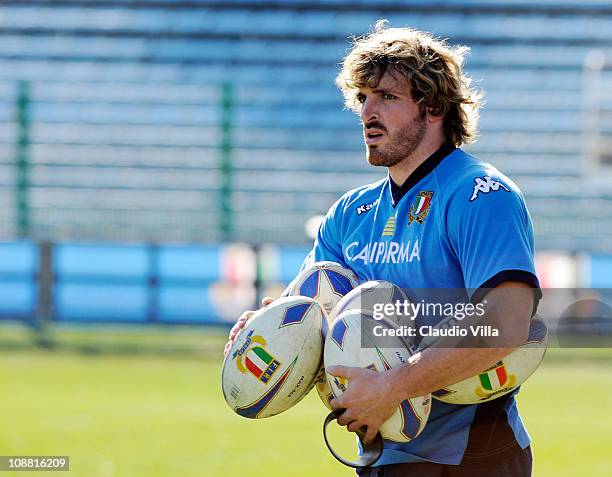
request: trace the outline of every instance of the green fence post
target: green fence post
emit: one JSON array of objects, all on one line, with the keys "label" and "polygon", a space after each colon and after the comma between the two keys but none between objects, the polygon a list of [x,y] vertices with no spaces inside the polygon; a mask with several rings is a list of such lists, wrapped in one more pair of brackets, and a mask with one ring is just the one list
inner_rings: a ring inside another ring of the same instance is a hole
[{"label": "green fence post", "polygon": [[18,129],[18,134],[15,153],[16,175],[16,212],[15,210],[17,235],[22,238],[29,236],[30,228],[30,213],[28,196],[30,183],[29,176],[29,147],[30,141],[29,136],[30,124],[29,103],[30,105],[29,88],[29,83],[21,80],[18,84],[18,91],[16,105],[16,121]]},{"label": "green fence post", "polygon": [[233,183],[232,178],[233,174],[232,153],[233,144],[232,139],[233,113],[234,97],[233,87],[231,83],[224,83],[222,86],[222,121],[221,125],[222,133],[222,137],[220,151],[220,170],[221,176],[219,222],[219,228],[222,241],[230,241],[233,237],[233,211],[231,201]]}]

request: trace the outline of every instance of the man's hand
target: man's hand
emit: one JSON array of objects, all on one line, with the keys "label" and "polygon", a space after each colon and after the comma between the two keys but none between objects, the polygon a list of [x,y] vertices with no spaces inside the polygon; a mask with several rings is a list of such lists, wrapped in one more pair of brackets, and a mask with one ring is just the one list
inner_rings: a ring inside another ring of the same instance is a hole
[{"label": "man's hand", "polygon": [[[245,326],[248,321],[256,311],[245,311],[239,318],[233,327],[231,328],[229,336],[229,340],[226,344],[224,350],[224,356],[226,356],[230,348],[240,332]],[[270,297],[264,297],[262,300],[262,306],[264,307],[272,303],[274,299]]]},{"label": "man's hand", "polygon": [[366,444],[373,441],[379,429],[388,418],[392,416],[401,401],[397,401],[390,392],[387,372],[379,372],[363,368],[340,366],[331,366],[327,371],[334,376],[343,377],[349,380],[348,388],[341,396],[330,401],[333,409],[346,409],[337,420],[340,425],[346,425],[349,431],[355,432],[364,427],[368,428],[363,439]]}]

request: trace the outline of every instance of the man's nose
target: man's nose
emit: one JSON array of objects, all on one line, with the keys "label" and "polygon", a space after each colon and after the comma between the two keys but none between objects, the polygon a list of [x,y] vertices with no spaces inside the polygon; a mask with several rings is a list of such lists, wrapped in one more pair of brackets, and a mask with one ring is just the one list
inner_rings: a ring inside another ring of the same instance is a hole
[{"label": "man's nose", "polygon": [[361,120],[364,124],[375,119],[378,119],[378,109],[375,101],[371,98],[366,98],[362,104],[362,109],[361,107],[360,116]]}]

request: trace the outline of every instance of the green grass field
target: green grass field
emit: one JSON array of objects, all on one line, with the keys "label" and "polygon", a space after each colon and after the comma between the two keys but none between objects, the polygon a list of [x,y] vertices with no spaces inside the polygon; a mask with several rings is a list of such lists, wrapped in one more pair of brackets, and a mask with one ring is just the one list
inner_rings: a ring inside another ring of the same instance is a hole
[{"label": "green grass field", "polygon": [[[70,475],[87,477],[246,476],[250,477],[355,475],[331,458],[322,440],[321,427],[326,411],[313,393],[288,413],[269,419],[253,422],[236,416],[226,406],[220,390],[221,349],[224,339],[219,331],[129,329],[125,331],[80,329],[55,333],[56,350],[46,351],[32,347],[24,329],[2,326],[0,330],[0,455],[68,455],[72,458]],[[549,350],[547,358],[537,373],[524,387],[519,397],[520,410],[534,441],[535,477],[612,476],[612,355],[609,350]],[[346,450],[353,445],[348,432],[341,443]],[[27,476],[50,475],[31,471]],[[1,473],[5,475],[27,475],[20,473]]]}]

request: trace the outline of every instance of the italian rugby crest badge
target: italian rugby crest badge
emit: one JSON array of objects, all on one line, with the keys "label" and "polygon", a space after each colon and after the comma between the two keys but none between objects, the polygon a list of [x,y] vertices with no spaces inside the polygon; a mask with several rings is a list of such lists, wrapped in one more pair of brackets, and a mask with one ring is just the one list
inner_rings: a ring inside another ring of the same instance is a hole
[{"label": "italian rugby crest badge", "polygon": [[431,207],[431,203],[434,193],[433,191],[420,191],[417,196],[412,206],[410,207],[408,221],[409,225],[416,221],[418,223],[422,225],[429,212]]},{"label": "italian rugby crest badge", "polygon": [[475,389],[475,393],[482,399],[486,399],[507,389],[514,387],[516,383],[516,378],[514,374],[509,374],[502,360],[479,375],[480,386]]},{"label": "italian rugby crest badge", "polygon": [[[248,371],[263,383],[267,384],[280,365],[281,363],[266,351],[265,347],[266,343],[265,339],[259,335],[254,335],[254,330],[251,330],[247,336],[247,339],[241,348],[236,351],[231,359],[236,359],[236,365],[240,372],[244,373]],[[262,346],[252,346],[257,344]],[[245,359],[243,363],[243,355]]]}]

